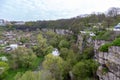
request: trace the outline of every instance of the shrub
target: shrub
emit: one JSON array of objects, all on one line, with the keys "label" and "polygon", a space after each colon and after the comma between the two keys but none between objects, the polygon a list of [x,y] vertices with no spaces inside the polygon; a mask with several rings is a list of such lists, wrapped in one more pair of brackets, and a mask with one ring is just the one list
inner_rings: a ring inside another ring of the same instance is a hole
[{"label": "shrub", "polygon": [[108,52],[108,48],[113,45],[111,43],[107,43],[103,45],[98,49],[103,52]]},{"label": "shrub", "polygon": [[113,42],[113,46],[120,46],[120,38],[116,38]]}]

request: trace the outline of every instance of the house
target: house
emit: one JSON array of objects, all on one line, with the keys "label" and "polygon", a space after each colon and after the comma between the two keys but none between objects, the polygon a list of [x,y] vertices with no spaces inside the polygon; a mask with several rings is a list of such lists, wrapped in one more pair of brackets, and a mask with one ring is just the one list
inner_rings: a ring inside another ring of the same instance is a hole
[{"label": "house", "polygon": [[118,23],[114,28],[113,30],[116,31],[120,31],[120,23]]}]

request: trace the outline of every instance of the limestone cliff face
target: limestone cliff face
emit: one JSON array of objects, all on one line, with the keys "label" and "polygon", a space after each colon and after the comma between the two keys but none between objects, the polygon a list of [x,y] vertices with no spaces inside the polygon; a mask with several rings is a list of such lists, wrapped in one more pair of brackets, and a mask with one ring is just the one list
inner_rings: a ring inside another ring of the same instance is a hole
[{"label": "limestone cliff face", "polygon": [[83,47],[83,37],[80,35],[78,35],[77,38],[77,43],[75,44],[77,44],[80,51],[82,51]]},{"label": "limestone cliff face", "polygon": [[[107,42],[105,41],[95,41],[95,47],[94,45],[95,51],[95,55],[96,59],[100,64],[100,65],[97,71],[97,75],[99,76],[99,80],[120,80],[120,47],[116,46],[111,46],[108,51],[109,52],[102,52],[98,51],[98,48],[103,44]],[[101,44],[98,44],[99,43]]]},{"label": "limestone cliff face", "polygon": [[83,34],[78,34],[77,36],[77,40],[76,44],[78,47],[81,53],[85,47],[87,46],[90,47],[88,46],[93,47],[94,39],[93,41],[92,37],[88,36],[86,36]]},{"label": "limestone cliff face", "polygon": [[73,34],[73,32],[67,29],[50,29],[45,28],[41,29],[43,32],[52,31],[56,33],[56,34],[65,35],[69,34]]}]

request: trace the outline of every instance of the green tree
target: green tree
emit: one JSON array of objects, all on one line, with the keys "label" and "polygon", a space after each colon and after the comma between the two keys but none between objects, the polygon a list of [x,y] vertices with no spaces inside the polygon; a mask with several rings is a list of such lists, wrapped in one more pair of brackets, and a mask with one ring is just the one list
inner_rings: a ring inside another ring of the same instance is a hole
[{"label": "green tree", "polygon": [[18,72],[14,78],[16,80],[54,80],[56,79],[52,78],[52,76],[50,72],[46,70],[42,70],[42,71],[35,72],[31,71],[27,71],[23,74],[19,72]]},{"label": "green tree", "polygon": [[9,68],[9,67],[8,63],[0,61],[0,79],[4,78],[6,76],[7,72],[7,71]]},{"label": "green tree", "polygon": [[38,45],[33,48],[34,52],[36,52],[37,56],[44,56],[46,53],[47,55],[46,50],[47,50],[49,46],[48,47],[46,39],[42,36],[44,35],[40,34],[37,36],[38,44]]},{"label": "green tree", "polygon": [[60,55],[65,61],[69,53],[69,50],[66,48],[61,48],[60,51]]},{"label": "green tree", "polygon": [[88,47],[85,49],[84,50],[82,54],[82,58],[85,59],[89,59],[93,58],[94,54],[94,48],[92,47]]},{"label": "green tree", "polygon": [[108,52],[108,48],[113,45],[111,43],[107,43],[99,47],[99,50],[103,52]]},{"label": "green tree", "polygon": [[26,68],[31,68],[35,66],[33,65],[35,60],[36,60],[37,56],[36,58],[35,52],[34,54],[33,51],[30,49],[25,48],[21,47],[19,47],[19,48],[15,50],[10,53],[11,54],[10,61],[10,66],[13,68],[23,67]]},{"label": "green tree", "polygon": [[86,80],[86,78],[90,78],[94,77],[94,75],[97,69],[98,65],[95,61],[91,60],[84,60],[86,61],[81,61],[79,62],[73,67],[72,72],[74,76],[75,80]]},{"label": "green tree", "polygon": [[69,48],[70,46],[69,42],[66,40],[61,40],[58,46],[60,47],[58,48]]},{"label": "green tree", "polygon": [[29,42],[30,39],[27,37],[21,37],[20,40],[20,42],[24,43]]},{"label": "green tree", "polygon": [[46,57],[45,55],[45,59],[43,63],[43,67],[45,70],[49,70],[54,78],[57,80],[63,80],[63,76],[61,75],[63,75],[64,67],[64,63],[63,59],[58,56],[53,56],[52,54],[48,54]]},{"label": "green tree", "polygon": [[64,68],[65,68],[64,73],[64,75],[66,75],[70,72],[68,71],[71,71],[73,66],[77,63],[77,54],[76,54],[71,50],[69,50],[67,55]]}]

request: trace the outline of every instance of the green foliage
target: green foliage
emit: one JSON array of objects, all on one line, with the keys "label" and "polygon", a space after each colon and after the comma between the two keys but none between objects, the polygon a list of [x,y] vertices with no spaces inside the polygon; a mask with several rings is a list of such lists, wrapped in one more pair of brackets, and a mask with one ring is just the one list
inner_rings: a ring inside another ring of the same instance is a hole
[{"label": "green foliage", "polygon": [[42,36],[44,35],[40,34],[37,36],[38,43],[37,46],[32,47],[33,51],[35,52],[37,56],[44,56],[49,53],[45,53],[50,51],[46,51],[49,49],[52,50],[49,48],[52,48],[47,45],[47,40]]},{"label": "green foliage", "polygon": [[20,40],[20,42],[24,43],[29,42],[30,39],[27,37],[21,37]]},{"label": "green foliage", "polygon": [[38,65],[39,67],[42,62],[44,58],[45,57],[38,57],[33,61],[32,66],[33,64],[32,69],[33,70],[35,69],[38,68]]},{"label": "green foliage", "polygon": [[116,38],[113,42],[113,46],[120,46],[120,38]]},{"label": "green foliage", "polygon": [[21,72],[17,72],[17,73],[14,78],[14,80],[16,80],[20,79],[21,76],[22,78],[22,73]]},{"label": "green foliage", "polygon": [[89,78],[93,77],[93,74],[94,76],[97,69],[98,65],[94,60],[87,60],[85,61],[81,61],[76,64],[73,68],[72,71],[75,77],[75,80],[85,80],[88,76]]},{"label": "green foliage", "polygon": [[[6,80],[18,80],[18,78],[19,78],[27,71],[32,69],[29,68],[19,68],[17,69],[13,69],[15,70],[11,69],[10,69],[6,72],[8,72],[6,76],[3,78]],[[34,68],[31,70],[38,70],[35,68],[39,68],[37,67],[42,63],[43,59],[44,58],[40,57],[38,58],[33,62]]]},{"label": "green foliage", "polygon": [[108,48],[111,46],[120,46],[120,38],[116,38],[112,43],[107,43],[103,45],[98,49],[103,52],[108,52]]},{"label": "green foliage", "polygon": [[101,46],[100,46],[99,50],[102,52],[108,52],[108,48],[113,45],[111,43],[107,43],[105,44]]},{"label": "green foliage", "polygon": [[[9,65],[5,62],[0,61],[0,68],[3,69],[1,68],[5,69],[2,71],[5,71],[9,69]],[[1,73],[1,72],[0,71],[0,73]]]},{"label": "green foliage", "polygon": [[55,49],[51,46],[48,46],[46,49],[45,53],[47,54],[52,53],[52,51]]},{"label": "green foliage", "polygon": [[111,46],[120,46],[120,38],[116,38],[113,42],[104,44],[105,45],[100,46],[99,50],[103,52],[108,52],[108,48]]},{"label": "green foliage", "polygon": [[101,31],[103,32],[99,32],[96,38],[96,39],[101,40],[108,40],[106,41],[113,40],[115,36],[115,35],[113,31]]},{"label": "green foliage", "polygon": [[[22,76],[20,73],[17,73],[16,77],[15,75],[15,80],[36,80],[36,77],[34,73],[30,71],[25,72]],[[39,79],[38,76],[37,78]]]},{"label": "green foliage", "polygon": [[65,61],[69,53],[69,50],[66,48],[61,48],[60,51],[60,55]]},{"label": "green foliage", "polygon": [[70,46],[68,41],[66,40],[61,40],[58,46],[60,47],[58,48],[69,48]]},{"label": "green foliage", "polygon": [[68,71],[71,71],[74,65],[78,62],[77,58],[79,54],[78,55],[71,50],[68,50],[67,56],[66,56],[65,60],[65,64],[64,69],[65,67],[64,71],[64,75],[66,75],[70,72]]},{"label": "green foliage", "polygon": [[44,71],[46,70],[42,71],[44,70],[36,72],[28,71],[27,71],[23,74],[22,75],[19,71],[14,78],[16,80],[54,80],[56,79],[52,78],[52,76],[50,72],[48,71]]},{"label": "green foliage", "polygon": [[66,58],[67,63],[70,63],[71,66],[68,67],[71,67],[76,64],[77,60],[77,53],[74,53],[73,50],[69,50],[68,54]]},{"label": "green foliage", "polygon": [[63,79],[62,75],[64,70],[64,62],[62,58],[58,56],[54,56],[51,54],[47,54],[49,55],[45,56],[45,60],[43,62],[43,67],[45,70],[49,70],[53,77],[57,80],[62,80]]},{"label": "green foliage", "polygon": [[89,47],[85,49],[84,50],[82,54],[82,58],[85,59],[89,59],[93,58],[94,54],[94,48],[93,47]]},{"label": "green foliage", "polygon": [[8,71],[9,67],[8,63],[0,61],[0,79],[4,78],[7,74],[7,69]]},{"label": "green foliage", "polygon": [[34,52],[30,49],[24,48],[23,47],[19,47],[19,48],[15,50],[10,53],[11,54],[10,61],[10,66],[14,69],[21,67],[27,68],[31,68],[35,66],[33,64],[37,57],[36,57],[35,53],[32,53]]}]

